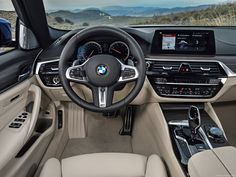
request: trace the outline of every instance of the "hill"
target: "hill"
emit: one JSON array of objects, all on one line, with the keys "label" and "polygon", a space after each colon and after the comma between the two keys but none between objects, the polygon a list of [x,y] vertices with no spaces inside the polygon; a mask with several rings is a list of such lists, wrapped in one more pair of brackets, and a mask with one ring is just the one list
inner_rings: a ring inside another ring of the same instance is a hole
[{"label": "hill", "polygon": [[134,7],[113,6],[108,6],[101,9],[103,11],[113,16],[126,16],[145,17],[151,17],[154,15],[165,15],[173,13],[183,12],[187,12],[195,10],[199,10],[208,8],[211,5],[202,5],[198,6],[182,7],[168,8],[150,7],[144,7],[140,6]]},{"label": "hill", "polygon": [[[167,9],[169,8],[147,7],[131,7],[113,6],[105,7],[100,9],[96,8],[80,9],[76,9],[72,11],[66,10],[51,11],[47,13],[48,24],[53,27],[57,28],[66,29],[75,29],[83,27],[104,24],[112,24],[117,26],[140,25],[183,25],[190,26],[194,25],[199,26],[236,26],[236,2],[232,3],[213,5],[207,5],[192,7],[178,8]],[[16,15],[14,11],[4,11],[0,10],[0,17],[7,19],[11,22],[13,29],[13,34],[15,30]]]},{"label": "hill", "polygon": [[58,11],[50,13],[49,15],[53,17],[59,17],[71,20],[71,21],[76,22],[80,21],[80,19],[83,19],[84,21],[99,20],[105,18],[106,18],[110,15],[98,9],[93,9],[92,8],[88,9],[82,10],[78,12],[64,11]]},{"label": "hill", "polygon": [[191,11],[189,12],[184,12],[171,14],[162,16],[163,15],[154,15],[151,20],[146,21],[145,23],[148,24],[165,24],[182,25],[186,25],[207,26],[235,26],[236,24],[236,2],[232,3],[230,3],[218,5],[213,5],[205,9]]},{"label": "hill", "polygon": [[47,14],[48,19],[48,23],[53,26],[57,26],[58,28],[69,29],[75,29],[79,28],[83,26],[91,26],[101,24],[111,24],[111,23],[118,26],[123,26],[131,24],[135,24],[149,20],[150,20],[150,17],[142,17],[122,16],[113,16],[99,9],[95,8],[90,8],[88,9],[81,10],[67,11],[58,11],[50,13]]},{"label": "hill", "polygon": [[[147,7],[134,7],[112,6],[105,7],[100,9],[96,8],[91,8],[82,10],[78,9],[71,11],[59,11],[53,12],[48,14],[48,21],[50,25],[65,29],[74,29],[79,28],[83,26],[90,26],[102,24],[111,24],[119,26],[136,25],[153,25],[151,24],[160,25],[183,25],[212,26],[232,26],[236,25],[236,2],[232,3],[213,5],[204,5],[192,7],[183,7],[169,8]],[[58,19],[59,16],[62,19]]]}]

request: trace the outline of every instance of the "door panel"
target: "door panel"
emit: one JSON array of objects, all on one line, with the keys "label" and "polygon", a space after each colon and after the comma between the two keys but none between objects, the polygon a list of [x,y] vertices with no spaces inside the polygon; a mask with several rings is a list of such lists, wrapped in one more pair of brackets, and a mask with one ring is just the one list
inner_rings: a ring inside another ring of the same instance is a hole
[{"label": "door panel", "polygon": [[31,76],[31,70],[36,57],[41,49],[26,51],[19,49],[14,50],[0,56],[0,177],[20,177],[33,176],[54,134],[56,119],[56,113],[55,106],[46,95],[41,92],[41,88],[37,86],[37,82],[34,76]]},{"label": "door panel", "polygon": [[27,72],[25,69],[28,65],[30,70],[31,67],[29,66],[32,66],[35,59],[40,50],[28,51],[23,51],[19,49],[17,49],[7,53],[0,56],[0,92],[2,92],[6,90],[10,87],[18,83],[23,80],[18,80],[19,76]]},{"label": "door panel", "polygon": [[[32,134],[36,123],[38,118],[40,105],[41,101],[41,89],[37,86],[30,83],[30,80],[28,80],[7,91],[0,95],[0,137],[0,169],[4,167],[12,158],[14,158]],[[28,112],[27,107],[30,102],[33,106],[32,107],[32,111]]]},{"label": "door panel", "polygon": [[[34,76],[0,94],[0,166],[0,177],[20,177],[33,176],[54,134],[56,127],[56,111],[55,106],[46,95],[42,92],[40,87],[38,85]],[[11,127],[12,123],[20,123],[21,127]],[[22,122],[18,120],[25,120]]]}]

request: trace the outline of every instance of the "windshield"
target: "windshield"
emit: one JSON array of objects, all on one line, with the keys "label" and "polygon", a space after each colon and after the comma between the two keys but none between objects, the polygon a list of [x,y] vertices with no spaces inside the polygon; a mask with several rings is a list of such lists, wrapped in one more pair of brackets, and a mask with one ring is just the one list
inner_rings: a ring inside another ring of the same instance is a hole
[{"label": "windshield", "polygon": [[[175,25],[182,26],[236,26],[236,0],[101,0],[44,0],[45,10],[46,10],[48,23],[51,27],[70,30],[88,26],[103,25],[127,26],[146,25],[150,25],[171,26]],[[1,16],[7,12],[13,12],[11,1],[7,0],[0,0],[0,12]],[[15,13],[9,14],[15,17]]]},{"label": "windshield", "polygon": [[44,0],[45,7],[47,12],[47,17],[49,25],[55,28],[66,29],[74,29],[89,26],[108,24],[119,26],[148,25],[155,25],[170,26],[174,25],[195,26],[236,26],[236,1],[222,0],[101,0]]}]

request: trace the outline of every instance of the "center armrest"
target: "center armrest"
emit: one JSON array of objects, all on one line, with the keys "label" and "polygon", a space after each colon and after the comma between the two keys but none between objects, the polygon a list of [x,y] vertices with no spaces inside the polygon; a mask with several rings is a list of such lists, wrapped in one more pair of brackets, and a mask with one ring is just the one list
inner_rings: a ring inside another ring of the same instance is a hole
[{"label": "center armrest", "polygon": [[190,177],[199,177],[220,176],[231,176],[236,174],[236,168],[235,170],[234,166],[236,163],[236,148],[229,146],[226,147],[216,148],[212,150],[207,150],[196,154],[191,157],[188,163],[188,169]]}]

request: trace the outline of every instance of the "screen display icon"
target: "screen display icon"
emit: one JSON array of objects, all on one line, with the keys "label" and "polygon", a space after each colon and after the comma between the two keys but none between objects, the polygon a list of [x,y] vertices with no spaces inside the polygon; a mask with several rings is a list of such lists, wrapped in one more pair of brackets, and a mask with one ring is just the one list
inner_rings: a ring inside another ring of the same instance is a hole
[{"label": "screen display icon", "polygon": [[175,50],[176,44],[176,34],[162,34],[162,40],[163,38],[162,43],[162,50]]}]

